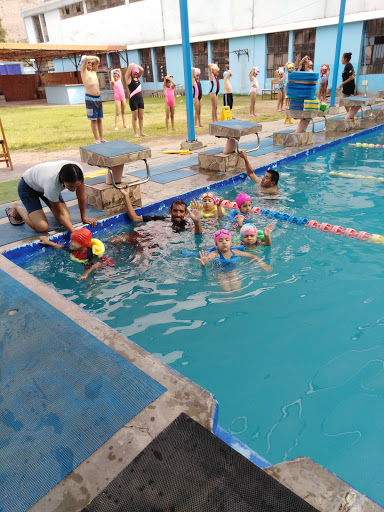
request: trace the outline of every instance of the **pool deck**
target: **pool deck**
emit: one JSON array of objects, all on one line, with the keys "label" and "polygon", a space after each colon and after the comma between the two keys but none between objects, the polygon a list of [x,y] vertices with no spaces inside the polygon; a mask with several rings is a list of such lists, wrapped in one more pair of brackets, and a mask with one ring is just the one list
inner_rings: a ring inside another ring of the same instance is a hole
[{"label": "pool deck", "polygon": [[[105,443],[30,508],[30,512],[79,512],[154,439],[183,412],[209,430],[213,429],[216,420],[217,404],[215,398],[207,391],[180,375],[132,342],[19,267],[0,254],[0,269],[44,300],[46,304],[67,316],[73,323],[73,329],[84,329],[165,387],[166,391],[118,431]],[[317,509],[325,512],[329,510],[379,512],[382,508],[353,489],[347,484],[305,457],[270,467],[266,471]],[[196,174],[170,183],[165,186],[159,183],[149,182],[141,187],[143,206],[185,193],[191,190],[207,186],[235,175],[236,171],[221,173],[194,170]],[[34,163],[63,158],[80,161],[78,152],[56,152],[42,155],[36,153],[36,161],[24,161],[15,154],[15,171],[0,169],[0,182],[17,179]],[[252,166],[256,169],[306,150],[302,147],[277,149],[264,155],[248,157]],[[185,169],[184,160],[190,156],[163,155],[159,152],[171,145],[168,138],[165,147],[163,142],[156,142],[152,148],[151,167],[179,162],[181,169]],[[272,137],[273,132],[288,126],[281,121],[264,124],[260,137],[262,141]],[[318,146],[330,141],[343,138],[345,134],[328,136],[325,132],[315,133],[313,146]],[[206,145],[202,151],[220,146],[224,143],[207,134],[198,138]],[[39,329],[39,312],[32,303],[25,306],[35,317],[35,322],[28,328]],[[142,168],[141,162],[126,166],[125,172],[133,172]],[[19,245],[23,242],[15,242],[0,248],[0,253]],[[48,330],[42,334],[42,343],[50,343],[50,335]],[[242,145],[255,139],[251,135],[241,139]],[[84,166],[86,173],[95,172],[95,167]],[[8,223],[8,219],[0,219],[0,231],[2,224]],[[178,149],[180,141],[175,141],[174,147]],[[77,202],[68,202],[69,207]],[[355,503],[351,509],[352,498]],[[26,241],[35,240],[36,236]]]}]

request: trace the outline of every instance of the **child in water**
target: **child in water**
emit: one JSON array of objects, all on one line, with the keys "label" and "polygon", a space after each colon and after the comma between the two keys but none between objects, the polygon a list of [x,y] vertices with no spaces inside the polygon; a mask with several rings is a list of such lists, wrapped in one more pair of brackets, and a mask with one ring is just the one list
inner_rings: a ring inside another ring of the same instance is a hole
[{"label": "child in water", "polygon": [[71,232],[70,247],[55,243],[49,240],[47,236],[42,236],[40,242],[41,245],[54,247],[56,249],[62,249],[71,253],[71,259],[84,264],[85,271],[77,280],[85,280],[93,270],[109,264],[113,264],[113,260],[108,260],[104,255],[105,250],[104,245],[99,239],[93,239],[91,231],[86,228],[82,228]]},{"label": "child in water", "polygon": [[235,270],[235,264],[239,257],[244,257],[257,261],[260,267],[268,273],[272,270],[270,266],[266,264],[257,256],[231,247],[232,239],[231,235],[226,229],[220,229],[219,231],[215,232],[213,236],[215,244],[217,250],[214,250],[209,253],[206,251],[200,251],[198,260],[203,267],[213,260],[217,260],[221,267],[218,276],[221,287],[225,291],[231,291],[239,289],[241,287],[241,283]]},{"label": "child in water", "polygon": [[[201,213],[202,218],[209,218],[218,217],[218,206],[219,200],[212,192],[208,192],[203,194],[202,198]],[[222,213],[222,217],[225,212],[220,206],[220,210]],[[194,200],[195,208],[198,203]],[[192,202],[190,206],[192,207]]]},{"label": "child in water", "polygon": [[[239,227],[243,226],[244,222],[248,221],[251,217],[252,201],[249,195],[244,193],[240,193],[236,198],[236,203],[239,210],[235,209],[231,210],[231,212],[227,216],[233,220],[236,220]],[[218,216],[221,217],[220,212],[222,198],[218,206]]]},{"label": "child in water", "polygon": [[263,229],[264,240],[258,239],[259,234],[256,225],[249,223],[243,225],[240,231],[241,240],[241,244],[245,247],[245,251],[251,252],[257,249],[262,246],[271,246],[272,244],[270,235],[274,228],[274,224],[270,223]]},{"label": "child in water", "polygon": [[169,118],[171,118],[172,131],[175,131],[174,123],[175,103],[175,99],[174,90],[176,86],[175,82],[172,79],[174,75],[167,75],[164,79],[164,88],[165,104],[165,108],[166,120],[165,118],[167,132],[170,132],[169,125]]}]

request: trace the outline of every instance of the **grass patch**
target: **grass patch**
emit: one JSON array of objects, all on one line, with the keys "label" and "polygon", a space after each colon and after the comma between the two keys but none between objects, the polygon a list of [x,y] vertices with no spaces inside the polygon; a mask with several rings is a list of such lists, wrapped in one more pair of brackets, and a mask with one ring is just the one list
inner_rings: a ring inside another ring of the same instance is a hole
[{"label": "grass patch", "polygon": [[1,183],[0,186],[0,204],[3,204],[11,202],[16,200],[19,199],[17,189],[20,179],[10,181]]},{"label": "grass patch", "polygon": [[[8,108],[2,110],[2,121],[5,131],[10,152],[21,151],[47,151],[77,149],[81,146],[93,143],[93,138],[89,122],[87,118],[84,104],[77,106]],[[187,127],[185,105],[185,96],[176,98],[175,124],[176,132],[167,133],[165,129],[164,98],[145,98],[144,130],[150,137],[160,137],[164,140],[168,137],[175,135],[183,135],[187,133]],[[276,112],[276,100],[262,100],[257,97],[256,106],[257,118],[249,118],[249,96],[234,95],[233,116],[239,119],[250,120],[260,123],[284,118],[285,114]],[[113,101],[103,102],[104,116],[103,124],[104,132],[104,137],[108,140],[124,139],[130,142],[138,142],[133,136],[133,129],[123,130],[121,117],[119,121],[120,131],[114,131],[114,117],[115,107]],[[203,96],[202,103],[202,122],[205,127],[196,129],[197,134],[207,131],[211,119],[211,111],[210,100],[208,96]],[[223,102],[221,94],[218,101],[218,112],[219,118]],[[131,127],[131,113],[127,105],[127,121]],[[170,146],[175,146],[175,141],[170,142]]]}]

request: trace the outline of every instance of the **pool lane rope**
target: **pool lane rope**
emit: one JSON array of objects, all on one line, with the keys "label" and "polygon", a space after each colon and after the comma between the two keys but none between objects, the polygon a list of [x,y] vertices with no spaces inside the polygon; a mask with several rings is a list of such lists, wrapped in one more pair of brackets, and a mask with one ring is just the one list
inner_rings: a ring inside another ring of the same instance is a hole
[{"label": "pool lane rope", "polygon": [[357,147],[370,148],[384,148],[384,145],[369,143],[362,143],[358,142],[356,143],[350,143],[349,145]]},{"label": "pool lane rope", "polygon": [[[373,234],[363,231],[357,231],[352,228],[345,228],[338,225],[334,225],[324,222],[321,223],[315,220],[309,220],[305,217],[301,218],[291,215],[257,207],[253,207],[250,211],[254,214],[261,214],[269,217],[314,229],[330,234],[343,236],[347,238],[352,238],[361,241],[367,241],[374,244],[380,245],[384,245],[384,236],[377,234]],[[237,204],[228,200],[225,200],[221,203],[223,207],[230,207],[238,210]]]}]

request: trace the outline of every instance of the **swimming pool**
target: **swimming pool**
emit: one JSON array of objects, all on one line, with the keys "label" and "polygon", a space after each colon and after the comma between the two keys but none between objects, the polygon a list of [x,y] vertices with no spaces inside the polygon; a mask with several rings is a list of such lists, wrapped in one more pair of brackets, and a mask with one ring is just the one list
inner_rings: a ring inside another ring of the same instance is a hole
[{"label": "swimming pool", "polygon": [[[195,259],[181,256],[180,250],[212,247],[212,235],[218,225],[207,221],[200,243],[191,232],[180,235],[165,233],[159,223],[150,224],[151,236],[147,241],[152,248],[152,260],[136,262],[132,247],[107,245],[107,255],[116,261],[116,265],[99,272],[86,283],[75,281],[80,272],[78,264],[70,261],[65,253],[43,250],[44,258],[32,258],[24,268],[137,343],[187,377],[213,393],[220,404],[219,424],[272,463],[303,455],[310,457],[379,503],[384,504],[384,490],[381,483],[384,449],[380,445],[384,426],[383,397],[384,393],[383,292],[380,284],[384,247],[326,233],[259,215],[254,219],[260,229],[271,221],[275,223],[272,248],[260,251],[261,257],[274,268],[269,274],[246,262],[239,263],[238,271],[243,283],[241,290],[231,293],[220,291],[213,266],[202,268]],[[384,235],[383,183],[372,180],[350,179],[329,175],[328,171],[351,172],[378,177],[384,175],[383,150],[340,145],[332,149],[289,163],[280,169],[282,198],[273,200],[255,198],[254,205],[320,221]],[[254,184],[247,179],[221,192],[232,201],[240,191],[254,191]],[[384,144],[384,131],[376,131],[358,140]],[[132,230],[132,226],[123,226],[112,234]],[[109,236],[104,232],[100,237],[105,241]]]}]

